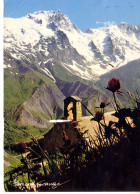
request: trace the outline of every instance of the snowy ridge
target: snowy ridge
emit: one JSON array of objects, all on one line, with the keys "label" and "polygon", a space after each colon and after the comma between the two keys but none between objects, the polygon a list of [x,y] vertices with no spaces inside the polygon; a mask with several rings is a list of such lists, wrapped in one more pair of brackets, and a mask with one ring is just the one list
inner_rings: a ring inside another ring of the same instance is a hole
[{"label": "snowy ridge", "polygon": [[112,66],[108,65],[111,63],[115,69],[129,62],[140,58],[140,26],[135,26],[122,23],[118,25],[111,26],[98,29],[89,29],[86,33],[82,32],[73,24],[71,22],[68,17],[59,10],[57,12],[51,11],[39,11],[32,14],[28,14],[21,18],[16,19],[10,18],[5,18],[4,21],[5,26],[4,33],[4,45],[5,49],[9,52],[12,57],[19,60],[25,58],[31,63],[34,63],[37,67],[42,62],[44,67],[39,67],[45,71],[55,82],[55,79],[47,68],[47,64],[55,65],[55,61],[58,61],[61,66],[68,70],[73,74],[88,80],[97,79],[97,77],[107,72],[112,70]]},{"label": "snowy ridge", "polygon": [[56,81],[52,74],[51,73],[47,68],[43,69],[40,70],[44,71],[54,82]]}]

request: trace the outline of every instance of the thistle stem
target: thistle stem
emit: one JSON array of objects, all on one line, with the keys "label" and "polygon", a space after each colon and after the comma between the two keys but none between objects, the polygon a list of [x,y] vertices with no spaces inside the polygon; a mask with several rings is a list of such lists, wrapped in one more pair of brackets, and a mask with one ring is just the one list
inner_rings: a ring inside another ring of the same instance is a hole
[{"label": "thistle stem", "polygon": [[44,173],[45,179],[47,179],[47,174],[46,169],[44,165],[43,158],[42,161],[42,165]]},{"label": "thistle stem", "polygon": [[115,93],[113,91],[113,96],[116,107],[118,113],[119,107],[120,106],[118,106]]},{"label": "thistle stem", "polygon": [[100,124],[98,121],[99,130],[102,138],[103,140],[103,136]]}]

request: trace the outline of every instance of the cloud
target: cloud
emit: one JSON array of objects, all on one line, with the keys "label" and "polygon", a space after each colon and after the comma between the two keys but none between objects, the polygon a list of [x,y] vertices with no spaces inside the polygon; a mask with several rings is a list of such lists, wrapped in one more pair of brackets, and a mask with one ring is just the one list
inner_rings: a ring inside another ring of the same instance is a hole
[{"label": "cloud", "polygon": [[108,21],[102,22],[96,21],[96,24],[100,24],[105,27],[110,27],[108,26],[116,25],[116,22],[112,21]]},{"label": "cloud", "polygon": [[108,26],[116,25],[116,24],[113,20],[112,22],[108,21],[103,23],[105,27],[110,27]]}]

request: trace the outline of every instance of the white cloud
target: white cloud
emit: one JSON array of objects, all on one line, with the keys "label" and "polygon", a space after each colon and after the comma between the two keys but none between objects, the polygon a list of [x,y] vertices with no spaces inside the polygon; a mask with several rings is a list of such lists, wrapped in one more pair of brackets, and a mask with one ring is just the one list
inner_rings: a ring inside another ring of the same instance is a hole
[{"label": "white cloud", "polygon": [[105,27],[108,27],[116,24],[114,21],[110,22],[111,21],[108,21],[103,23]]},{"label": "white cloud", "polygon": [[112,21],[108,21],[102,22],[96,21],[96,24],[101,24],[105,27],[110,27],[108,26],[116,25],[116,22]]}]

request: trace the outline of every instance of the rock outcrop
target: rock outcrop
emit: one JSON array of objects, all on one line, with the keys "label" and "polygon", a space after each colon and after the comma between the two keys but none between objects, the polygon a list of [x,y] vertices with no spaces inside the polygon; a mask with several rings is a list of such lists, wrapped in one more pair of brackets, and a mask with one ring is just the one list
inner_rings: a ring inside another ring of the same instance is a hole
[{"label": "rock outcrop", "polygon": [[[18,107],[14,114],[14,116],[16,119],[17,123],[21,124],[19,125],[32,126],[36,126],[41,128],[49,126],[48,125],[48,123],[50,119],[54,116],[58,117],[62,114],[63,110],[63,101],[65,97],[64,96],[60,91],[56,85],[52,86],[50,86],[46,84],[45,84],[35,91],[35,92],[31,98]],[[58,107],[56,114],[57,115],[54,115],[53,110],[55,106],[56,104]]]}]

